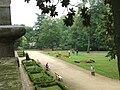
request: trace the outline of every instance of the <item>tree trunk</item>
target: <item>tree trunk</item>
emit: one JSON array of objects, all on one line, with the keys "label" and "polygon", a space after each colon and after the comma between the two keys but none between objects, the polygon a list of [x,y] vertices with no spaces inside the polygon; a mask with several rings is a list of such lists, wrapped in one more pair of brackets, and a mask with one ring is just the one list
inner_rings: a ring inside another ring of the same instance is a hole
[{"label": "tree trunk", "polygon": [[87,53],[91,52],[90,51],[90,33],[88,33],[88,42],[87,49]]},{"label": "tree trunk", "polygon": [[114,20],[114,24],[115,28],[114,37],[115,43],[117,50],[117,59],[118,63],[117,61],[118,65],[119,78],[120,80],[120,1],[118,0],[111,0],[113,12]]}]

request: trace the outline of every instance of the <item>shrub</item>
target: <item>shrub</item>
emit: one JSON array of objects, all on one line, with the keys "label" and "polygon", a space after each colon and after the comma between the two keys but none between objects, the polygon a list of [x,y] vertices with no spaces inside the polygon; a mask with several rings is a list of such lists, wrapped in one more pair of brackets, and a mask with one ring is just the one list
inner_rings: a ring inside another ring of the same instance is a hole
[{"label": "shrub", "polygon": [[26,69],[29,73],[33,74],[36,73],[40,73],[43,69],[41,67],[35,66],[28,66],[30,67],[26,67]]},{"label": "shrub", "polygon": [[17,53],[19,57],[24,57],[25,56],[25,52],[22,50],[18,50]]},{"label": "shrub", "polygon": [[28,60],[30,61],[24,60],[21,62],[26,66],[35,66],[36,64],[37,63],[33,60]]},{"label": "shrub", "polygon": [[37,84],[45,86],[43,85],[47,86],[45,85],[52,82],[55,82],[54,78],[49,76],[44,72],[33,74],[32,75],[29,71],[28,73],[31,80],[34,84],[35,86]]},{"label": "shrub", "polygon": [[57,85],[63,90],[71,90],[69,88],[65,86],[62,82],[57,82]]}]

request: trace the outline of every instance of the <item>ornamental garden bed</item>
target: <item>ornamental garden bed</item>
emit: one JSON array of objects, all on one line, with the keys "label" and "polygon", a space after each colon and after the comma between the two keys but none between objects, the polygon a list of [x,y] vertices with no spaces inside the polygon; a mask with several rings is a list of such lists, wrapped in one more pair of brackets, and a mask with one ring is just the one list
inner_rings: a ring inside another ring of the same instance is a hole
[{"label": "ornamental garden bed", "polygon": [[34,87],[35,85],[35,90],[71,90],[69,89],[65,86],[63,82],[61,82],[57,81],[54,75],[49,71],[45,70],[41,64],[42,63],[36,62],[36,61],[32,59],[33,60],[29,59],[31,60],[23,60],[22,63],[23,64],[26,71],[30,79],[33,83]]}]

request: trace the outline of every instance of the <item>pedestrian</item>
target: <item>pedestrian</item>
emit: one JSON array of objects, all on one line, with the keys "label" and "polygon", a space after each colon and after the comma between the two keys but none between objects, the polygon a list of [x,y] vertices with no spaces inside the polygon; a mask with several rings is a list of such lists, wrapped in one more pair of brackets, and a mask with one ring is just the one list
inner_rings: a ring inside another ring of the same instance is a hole
[{"label": "pedestrian", "polygon": [[68,54],[70,57],[70,50],[68,50]]},{"label": "pedestrian", "polygon": [[74,52],[76,51],[72,50],[72,54],[76,53]]},{"label": "pedestrian", "polygon": [[90,66],[91,74],[91,75],[95,76],[95,69],[93,65]]},{"label": "pedestrian", "polygon": [[78,55],[78,50],[76,50],[76,55]]},{"label": "pedestrian", "polygon": [[49,66],[47,62],[45,66],[47,71],[48,69],[49,71]]}]

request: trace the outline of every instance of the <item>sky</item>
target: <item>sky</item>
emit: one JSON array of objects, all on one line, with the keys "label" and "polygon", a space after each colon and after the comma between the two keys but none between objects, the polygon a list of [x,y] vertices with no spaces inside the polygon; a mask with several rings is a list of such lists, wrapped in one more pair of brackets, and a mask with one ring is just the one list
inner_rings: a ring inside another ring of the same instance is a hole
[{"label": "sky", "polygon": [[[37,20],[37,16],[36,13],[40,14],[41,11],[40,10],[36,5],[36,0],[32,0],[28,3],[24,2],[24,0],[11,0],[11,17],[12,25],[17,24],[25,24],[27,26],[34,26],[34,24]],[[57,9],[59,16],[61,16],[65,14],[66,14],[67,10],[68,9],[62,8],[61,9],[61,5],[62,4],[58,5]],[[72,2],[72,4],[77,4],[75,3],[80,2],[80,0],[71,0]]]}]

